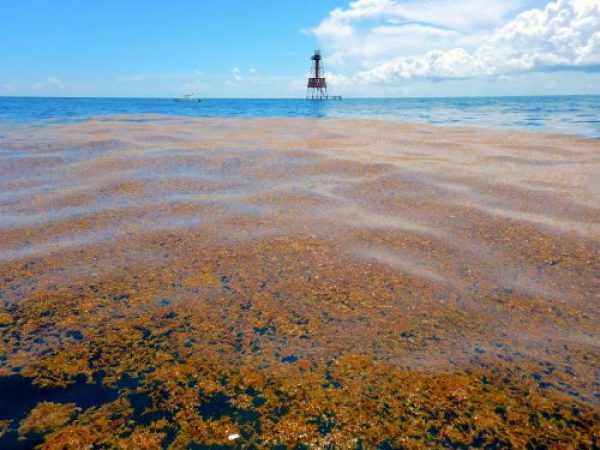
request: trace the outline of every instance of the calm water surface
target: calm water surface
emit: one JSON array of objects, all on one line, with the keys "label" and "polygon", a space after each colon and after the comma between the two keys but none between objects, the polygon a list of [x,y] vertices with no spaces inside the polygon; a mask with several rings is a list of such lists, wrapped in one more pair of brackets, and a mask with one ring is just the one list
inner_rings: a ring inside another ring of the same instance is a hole
[{"label": "calm water surface", "polygon": [[25,97],[0,97],[0,125],[73,121],[99,115],[152,113],[200,117],[244,118],[263,117],[357,118],[414,121],[446,125],[469,125],[532,130],[570,134],[600,139],[600,96],[550,96],[546,97],[497,97],[451,98],[379,99],[346,99],[341,102],[318,102],[301,99],[205,99],[201,102],[179,102],[169,99],[111,98],[47,98]]}]

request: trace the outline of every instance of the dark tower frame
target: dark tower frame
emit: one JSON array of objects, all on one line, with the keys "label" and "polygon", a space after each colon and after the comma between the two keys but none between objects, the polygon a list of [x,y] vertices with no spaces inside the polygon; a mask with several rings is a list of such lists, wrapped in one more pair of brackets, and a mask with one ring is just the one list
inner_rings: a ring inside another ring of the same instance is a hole
[{"label": "dark tower frame", "polygon": [[322,62],[322,58],[320,54],[320,50],[315,50],[314,54],[311,58],[312,61],[311,76],[308,80],[306,98],[313,100],[326,100],[328,99],[326,78],[324,76],[324,70]]}]

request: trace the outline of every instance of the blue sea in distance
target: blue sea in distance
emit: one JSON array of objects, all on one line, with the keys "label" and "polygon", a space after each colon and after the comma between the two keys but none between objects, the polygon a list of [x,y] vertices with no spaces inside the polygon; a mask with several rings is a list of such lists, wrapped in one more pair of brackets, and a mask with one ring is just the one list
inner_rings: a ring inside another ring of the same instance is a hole
[{"label": "blue sea in distance", "polygon": [[0,125],[19,124],[51,123],[86,119],[94,116],[112,114],[133,114],[146,113],[201,117],[240,118],[267,117],[352,118],[396,120],[446,125],[482,126],[500,128],[519,129],[568,134],[600,139],[600,96],[548,96],[544,97],[482,97],[448,98],[346,99],[342,101],[312,101],[301,99],[205,99],[201,102],[180,102],[173,99],[103,98],[0,97]]}]

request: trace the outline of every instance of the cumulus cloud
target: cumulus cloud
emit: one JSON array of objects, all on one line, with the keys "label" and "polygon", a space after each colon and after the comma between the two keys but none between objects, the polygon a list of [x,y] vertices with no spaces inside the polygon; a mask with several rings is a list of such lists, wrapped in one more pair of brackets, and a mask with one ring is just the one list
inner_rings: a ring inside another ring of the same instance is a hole
[{"label": "cumulus cloud", "polygon": [[[326,46],[333,45],[332,51],[337,56],[331,61],[336,65],[346,58],[360,57],[361,61],[355,79],[366,83],[388,83],[416,79],[436,80],[499,76],[532,71],[577,70],[586,71],[600,69],[600,0],[556,0],[539,9],[532,9],[520,12],[512,20],[502,19],[520,4],[513,1],[486,2],[484,9],[479,1],[461,0],[450,2],[443,0],[427,0],[423,2],[388,0],[358,0],[345,10],[336,9],[313,31]],[[359,52],[345,46],[341,42],[347,42],[360,47]],[[494,24],[494,18],[503,20],[503,25]],[[495,25],[487,32],[481,31],[488,25]],[[406,39],[413,43],[413,47],[405,43]],[[432,14],[437,7],[438,14]]]},{"label": "cumulus cloud", "polygon": [[451,28],[473,29],[501,24],[506,15],[520,7],[525,2],[521,0],[487,1],[483,8],[481,0],[357,0],[350,3],[348,9],[336,8],[313,30],[319,36],[329,35],[348,36],[353,34],[355,24],[361,21],[382,19],[390,23],[426,23],[436,26]]},{"label": "cumulus cloud", "polygon": [[487,2],[482,9],[480,0],[358,0],[351,3],[347,9],[338,8],[333,10],[318,26],[310,30],[328,50],[328,60],[337,65],[351,65],[358,61],[367,64],[381,62],[388,58],[402,54],[417,54],[424,48],[441,45],[445,48],[454,45],[466,43],[483,30],[503,23],[506,17],[520,8],[525,0],[508,0]]}]

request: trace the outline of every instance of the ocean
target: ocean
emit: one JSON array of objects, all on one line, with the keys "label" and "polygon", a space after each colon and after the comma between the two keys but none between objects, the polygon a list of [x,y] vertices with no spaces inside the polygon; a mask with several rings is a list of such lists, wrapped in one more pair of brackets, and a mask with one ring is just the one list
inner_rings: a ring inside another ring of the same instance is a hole
[{"label": "ocean", "polygon": [[[0,107],[0,449],[71,448],[223,449],[258,448],[591,448],[600,436],[600,306],[597,283],[600,272],[600,104],[595,97],[350,100],[322,103],[299,100],[207,100],[199,104],[147,99],[3,98]],[[347,120],[299,119],[295,117],[343,117]],[[482,128],[430,125],[486,125]]]},{"label": "ocean", "polygon": [[564,134],[600,139],[600,96],[547,96],[543,97],[505,97],[346,99],[339,101],[322,102],[299,99],[205,99],[201,102],[178,102],[171,99],[129,98],[78,98],[0,97],[0,125],[65,122],[80,120],[100,115],[115,114],[137,114],[144,113],[199,117],[237,118],[282,117],[377,119],[395,120],[445,125],[479,126],[537,131]]}]

